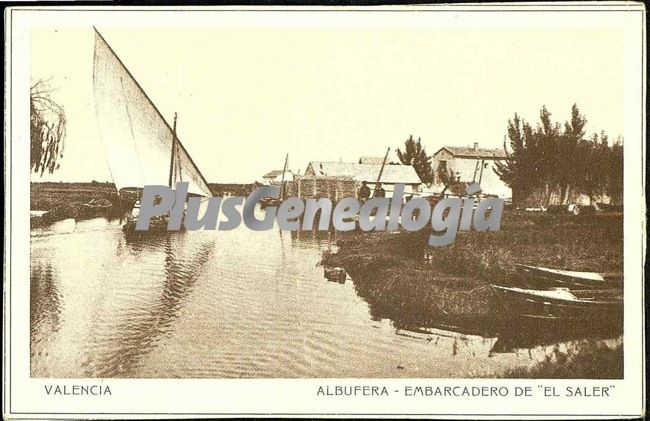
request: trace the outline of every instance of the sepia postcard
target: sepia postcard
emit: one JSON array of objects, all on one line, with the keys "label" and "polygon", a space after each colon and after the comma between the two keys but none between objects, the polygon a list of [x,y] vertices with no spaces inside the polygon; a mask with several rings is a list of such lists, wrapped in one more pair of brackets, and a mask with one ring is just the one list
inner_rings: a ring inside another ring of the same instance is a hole
[{"label": "sepia postcard", "polygon": [[5,46],[3,416],[9,419],[119,419],[226,417],[541,418],[627,418],[645,416],[644,285],[645,240],[646,28],[644,4],[631,2],[557,2],[389,6],[173,7],[50,6],[9,8],[5,12]]}]

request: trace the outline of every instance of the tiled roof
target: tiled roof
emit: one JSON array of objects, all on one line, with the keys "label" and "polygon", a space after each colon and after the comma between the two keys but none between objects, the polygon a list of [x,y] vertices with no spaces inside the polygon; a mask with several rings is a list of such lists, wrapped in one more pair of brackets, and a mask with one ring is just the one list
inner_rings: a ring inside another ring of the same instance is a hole
[{"label": "tiled roof", "polygon": [[437,151],[434,155],[436,155],[444,149],[453,155],[457,157],[482,158],[498,158],[502,159],[507,158],[507,156],[504,150],[499,148],[495,149],[479,148],[466,147],[446,146]]},{"label": "tiled roof", "polygon": [[[375,182],[379,174],[381,168],[381,164],[365,164],[334,162],[327,162],[313,161],[308,164],[312,167],[316,176],[340,177],[353,179],[357,181],[362,181]],[[386,164],[384,168],[380,182],[391,183],[418,184],[422,183],[414,168],[409,165],[390,165]]]}]

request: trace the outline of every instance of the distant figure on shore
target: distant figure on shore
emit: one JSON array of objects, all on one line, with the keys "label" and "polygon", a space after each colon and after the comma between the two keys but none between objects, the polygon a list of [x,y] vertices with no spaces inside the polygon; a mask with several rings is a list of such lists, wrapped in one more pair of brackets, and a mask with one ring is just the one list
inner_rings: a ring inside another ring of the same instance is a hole
[{"label": "distant figure on shore", "polygon": [[386,195],[386,193],[384,189],[383,188],[381,183],[377,183],[377,186],[374,193],[374,197],[377,198],[384,198]]},{"label": "distant figure on shore", "polygon": [[135,219],[136,218],[138,218],[140,210],[140,200],[136,200],[136,201],[133,208],[131,212],[131,217]]},{"label": "distant figure on shore", "polygon": [[367,185],[367,181],[363,181],[361,186],[358,192],[358,198],[359,200],[362,204],[366,202],[369,198],[371,193],[370,189]]}]

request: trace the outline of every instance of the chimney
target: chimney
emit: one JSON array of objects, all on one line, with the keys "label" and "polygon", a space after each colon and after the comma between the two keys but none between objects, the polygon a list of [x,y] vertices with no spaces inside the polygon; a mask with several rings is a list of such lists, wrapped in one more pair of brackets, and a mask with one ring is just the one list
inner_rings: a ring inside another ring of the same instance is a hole
[{"label": "chimney", "polygon": [[478,142],[474,142],[474,150],[477,150],[478,148]]}]

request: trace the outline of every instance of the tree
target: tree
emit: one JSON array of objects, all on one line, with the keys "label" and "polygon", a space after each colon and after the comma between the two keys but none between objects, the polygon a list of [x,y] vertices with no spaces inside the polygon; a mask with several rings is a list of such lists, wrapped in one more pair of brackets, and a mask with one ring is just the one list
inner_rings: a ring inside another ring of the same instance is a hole
[{"label": "tree", "polygon": [[66,120],[63,107],[58,104],[51,99],[51,90],[46,81],[39,80],[30,88],[30,118],[31,170],[41,175],[47,170],[50,174],[59,168],[59,162],[63,155],[64,140],[66,133]]},{"label": "tree", "polygon": [[463,183],[459,182],[459,178],[452,169],[444,167],[438,167],[436,171],[436,175],[439,181],[444,187],[440,194],[442,197],[448,191],[455,195],[465,195],[465,191],[463,189]]},{"label": "tree", "polygon": [[510,140],[510,150],[509,152],[505,140],[503,146],[508,158],[502,162],[499,161],[495,162],[495,172],[506,184],[510,186],[513,192],[513,202],[518,203],[526,198],[536,186],[539,179],[533,176],[538,169],[538,162],[539,155],[531,126],[523,120],[515,113],[514,118],[508,121],[508,136]]},{"label": "tree", "polygon": [[412,134],[405,142],[404,151],[397,147],[397,154],[400,161],[403,165],[412,165],[423,183],[430,184],[434,182],[434,173],[431,161],[431,157],[428,156],[424,148],[421,144],[421,140],[419,137],[417,141],[414,140]]},{"label": "tree", "polygon": [[608,177],[605,189],[605,191],[610,197],[612,203],[622,203],[623,199],[623,175],[624,171],[623,142],[623,138],[619,136],[609,151],[608,158]]},{"label": "tree", "polygon": [[571,112],[571,120],[565,123],[564,133],[557,132],[555,142],[557,146],[554,156],[551,156],[551,161],[557,163],[554,169],[555,178],[553,177],[555,183],[559,188],[562,195],[562,203],[567,205],[571,189],[583,186],[587,171],[590,169],[585,166],[589,164],[588,156],[593,155],[590,151],[592,146],[586,144],[583,138],[585,133],[586,118],[580,114],[577,104],[573,104]]},{"label": "tree", "polygon": [[592,136],[590,140],[583,140],[580,146],[582,159],[580,163],[582,164],[582,172],[578,186],[581,191],[588,195],[590,202],[593,201],[594,197],[605,192],[609,183],[610,172],[608,168],[610,164],[610,155],[611,151],[608,145],[608,139],[605,133],[601,131],[600,138],[595,132]]},{"label": "tree", "polygon": [[602,131],[599,137],[596,133],[589,139],[584,138],[587,119],[580,112],[578,106],[574,104],[571,110],[571,118],[562,125],[558,122],[552,123],[551,114],[544,106],[540,111],[540,121],[534,130],[525,122],[521,122],[518,115],[508,122],[508,135],[510,139],[510,152],[504,142],[507,159],[496,163],[495,173],[513,189],[513,200],[518,203],[527,199],[535,192],[543,194],[543,203],[549,204],[554,192],[563,204],[567,204],[572,192],[587,194],[591,201],[596,196],[606,192],[622,191],[622,149],[618,146],[609,147],[607,135]]}]

